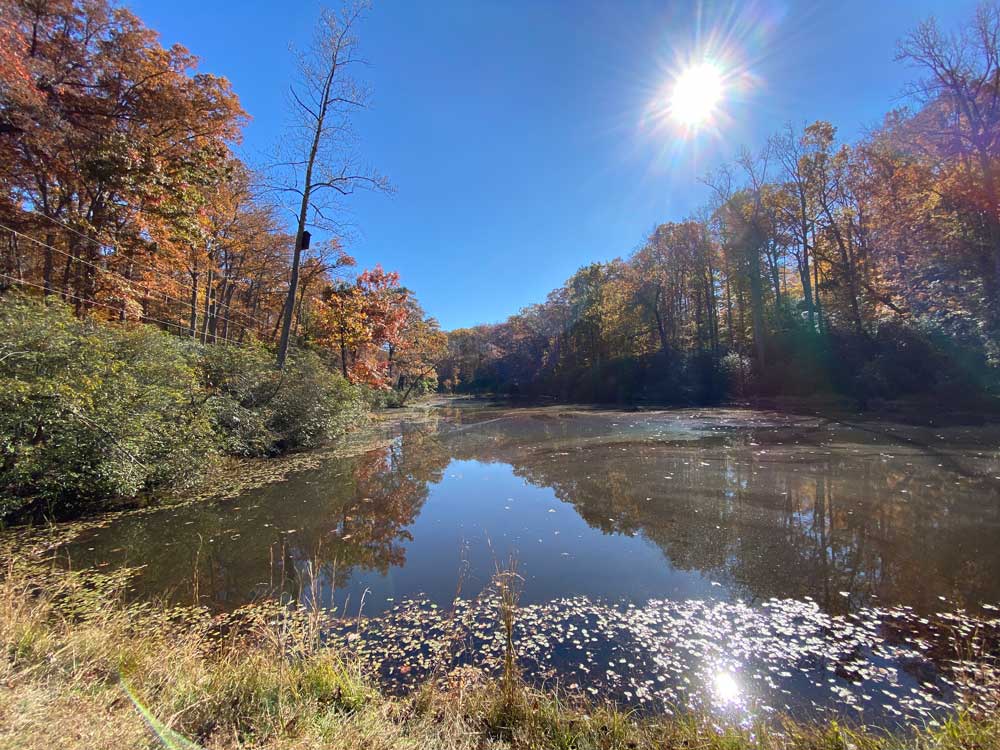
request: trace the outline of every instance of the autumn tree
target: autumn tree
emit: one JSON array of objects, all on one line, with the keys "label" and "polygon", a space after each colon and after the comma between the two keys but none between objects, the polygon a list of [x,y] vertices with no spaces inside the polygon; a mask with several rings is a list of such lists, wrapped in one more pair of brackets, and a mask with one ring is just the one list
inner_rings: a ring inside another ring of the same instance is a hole
[{"label": "autumn tree", "polygon": [[912,124],[919,136],[914,145],[939,166],[939,191],[945,199],[942,208],[954,216],[966,234],[961,250],[967,258],[969,268],[983,283],[990,334],[996,340],[1000,335],[1000,174],[1000,6],[994,2],[980,4],[969,24],[954,35],[943,33],[933,19],[924,22],[899,45],[898,58],[915,65],[924,75],[908,91],[922,107]]},{"label": "autumn tree", "polygon": [[[390,382],[401,392],[400,405],[405,404],[415,389],[432,376],[436,378],[436,369],[447,348],[447,338],[441,330],[437,321],[426,315],[414,298],[407,299],[405,317],[395,338],[387,343],[387,358]],[[430,389],[436,387],[437,382],[429,384]]]},{"label": "autumn tree", "polygon": [[399,285],[399,274],[384,271],[380,266],[360,273],[353,282],[340,280],[328,285],[321,294],[322,306],[317,310],[312,335],[320,345],[330,348],[337,353],[341,370],[344,377],[355,382],[362,382],[374,387],[387,387],[390,369],[389,351],[397,346],[409,315],[408,305],[412,293]]}]

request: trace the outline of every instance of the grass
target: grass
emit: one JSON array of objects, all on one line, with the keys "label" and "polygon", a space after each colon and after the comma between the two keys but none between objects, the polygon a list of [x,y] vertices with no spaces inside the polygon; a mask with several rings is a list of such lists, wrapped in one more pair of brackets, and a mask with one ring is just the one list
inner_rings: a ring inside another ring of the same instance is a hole
[{"label": "grass", "polygon": [[[478,749],[499,748],[585,749],[682,748],[686,750],[983,750],[1000,749],[1000,717],[958,716],[939,727],[897,736],[835,724],[809,725],[786,722],[779,727],[719,728],[707,716],[639,717],[605,704],[585,704],[580,699],[530,688],[518,679],[514,663],[496,682],[471,669],[451,674],[404,697],[382,694],[347,656],[322,647],[316,635],[317,620],[308,613],[283,614],[274,607],[257,607],[220,618],[198,609],[170,609],[152,604],[126,606],[120,598],[125,576],[61,572],[14,558],[0,580],[0,748],[224,748]],[[510,595],[499,626],[509,631],[516,615],[516,572],[497,582]]]}]

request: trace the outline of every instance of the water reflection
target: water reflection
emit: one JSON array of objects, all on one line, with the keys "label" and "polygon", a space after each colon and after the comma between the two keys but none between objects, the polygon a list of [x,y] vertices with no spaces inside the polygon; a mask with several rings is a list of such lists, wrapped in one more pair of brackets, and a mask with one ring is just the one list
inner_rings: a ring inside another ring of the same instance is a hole
[{"label": "water reflection", "polygon": [[80,539],[64,551],[73,566],[141,565],[135,584],[139,596],[164,596],[178,603],[192,603],[197,592],[198,602],[223,611],[268,596],[308,596],[312,571],[319,578],[326,605],[334,604],[330,592],[346,589],[354,578],[364,574],[389,575],[392,569],[406,565],[407,546],[414,541],[410,528],[428,496],[428,488],[439,481],[449,458],[434,448],[432,432],[411,429],[387,446],[347,459],[337,459],[297,476],[294,481],[274,484],[248,493],[233,502],[175,508],[124,519]]},{"label": "water reflection", "polygon": [[[1000,644],[1000,493],[1000,433],[990,428],[949,428],[850,424],[735,410],[632,413],[547,409],[512,410],[475,408],[438,411],[437,421],[398,425],[381,447],[337,459],[227,502],[127,515],[71,544],[65,551],[74,566],[141,565],[133,593],[227,610],[263,597],[312,600],[352,615],[371,615],[362,628],[353,618],[344,640],[388,685],[407,688],[431,673],[439,657],[454,665],[497,665],[501,643],[488,604],[468,602],[485,590],[498,562],[516,554],[525,580],[516,639],[526,675],[642,707],[699,706],[740,721],[756,712],[849,713],[876,722],[928,720],[957,703],[992,707],[1000,693],[1000,672],[989,666]],[[954,658],[971,650],[980,656],[966,664]]]},{"label": "water reflection", "polygon": [[524,595],[528,603],[575,595],[641,602],[651,597],[741,599],[752,603],[773,597],[814,599],[826,612],[849,612],[869,603],[904,604],[923,610],[1000,601],[1000,486],[996,436],[987,430],[887,430],[751,412],[676,412],[653,415],[547,409],[519,411],[467,409],[442,413],[438,424],[402,425],[391,443],[355,457],[332,459],[319,468],[243,496],[233,503],[168,510],[118,522],[68,548],[75,565],[144,564],[137,582],[140,595],[165,594],[189,602],[196,588],[203,602],[224,610],[265,595],[301,595],[305,575],[317,569],[324,605],[356,605],[367,590],[367,606],[377,611],[402,597],[424,594],[446,605],[460,585],[473,595],[487,582],[498,560],[517,553],[527,575]]},{"label": "water reflection", "polygon": [[[917,430],[899,427],[895,435],[879,428],[761,415],[729,421],[712,415],[687,417],[605,416],[592,414],[576,418],[538,418],[516,431],[499,423],[483,426],[478,444],[460,443],[471,457],[510,462],[516,473],[535,485],[549,487],[595,529],[623,536],[640,535],[659,546],[672,569],[699,571],[736,596],[756,601],[773,597],[813,597],[830,612],[845,612],[871,600],[907,604],[926,611],[938,607],[942,596],[968,607],[1000,599],[1000,486],[996,432],[985,430],[932,431],[937,444],[929,451]],[[520,448],[521,432],[530,433],[531,451]]]},{"label": "water reflection", "polygon": [[731,703],[735,703],[740,697],[740,687],[735,678],[728,672],[717,672],[712,683],[715,693],[716,698],[724,705]]},{"label": "water reflection", "polygon": [[741,696],[741,692],[739,684],[733,675],[727,671],[717,671],[712,682],[712,691],[716,702],[724,707],[735,705],[740,701]]}]

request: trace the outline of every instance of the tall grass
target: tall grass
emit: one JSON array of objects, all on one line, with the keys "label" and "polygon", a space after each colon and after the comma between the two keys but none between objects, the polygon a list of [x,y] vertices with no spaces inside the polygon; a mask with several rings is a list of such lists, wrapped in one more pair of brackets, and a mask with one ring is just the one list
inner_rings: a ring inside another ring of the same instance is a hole
[{"label": "tall grass", "polygon": [[221,620],[200,609],[126,605],[121,598],[125,577],[59,572],[10,562],[0,578],[0,748],[120,748],[168,746],[218,748],[441,748],[449,750],[480,748],[679,748],[705,750],[974,750],[1000,749],[1000,720],[996,717],[959,716],[935,729],[917,729],[909,735],[890,735],[831,723],[815,726],[787,722],[779,727],[716,727],[710,717],[691,714],[680,718],[632,716],[608,704],[587,704],[578,698],[532,689],[520,679],[514,642],[520,581],[515,567],[500,571],[495,582],[501,601],[498,620],[507,642],[504,671],[496,681],[480,675],[463,680],[460,689],[434,684],[410,696],[386,696],[377,690],[350,656],[324,647],[316,638],[316,615],[273,606],[248,609]]},{"label": "tall grass", "polygon": [[508,703],[514,704],[521,681],[521,675],[518,665],[514,634],[523,579],[518,573],[516,560],[512,559],[506,568],[496,570],[494,583],[499,595],[499,619],[504,637],[504,662],[501,680],[503,687],[503,694]]}]

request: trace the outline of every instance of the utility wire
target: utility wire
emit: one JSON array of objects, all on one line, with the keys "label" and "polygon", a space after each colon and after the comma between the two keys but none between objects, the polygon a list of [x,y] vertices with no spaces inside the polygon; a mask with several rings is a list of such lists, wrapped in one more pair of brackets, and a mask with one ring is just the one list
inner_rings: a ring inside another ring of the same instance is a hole
[{"label": "utility wire", "polygon": [[[78,300],[87,304],[107,309],[120,314],[123,310],[119,307],[91,300],[65,292],[57,292],[62,296],[71,299]],[[167,321],[142,314],[140,322],[151,322],[175,328],[181,331],[189,331],[189,324]],[[15,283],[45,291],[50,291],[45,286],[14,277],[4,273],[0,273],[0,278],[7,279]],[[231,340],[220,340],[213,343],[220,343],[226,345],[244,348],[252,345]]]},{"label": "utility wire", "polygon": [[[56,224],[70,232],[90,242],[100,245],[100,241],[83,233],[64,222],[35,209],[30,209],[30,213],[44,218]],[[143,263],[134,259],[130,261],[141,267],[144,267],[156,273],[164,273],[162,270],[148,264]],[[253,283],[252,281],[248,282],[242,279],[234,278],[229,280],[235,283]],[[120,252],[120,249],[112,243],[116,250]],[[133,209],[141,211],[141,209]],[[287,293],[286,289],[283,293]]]},{"label": "utility wire", "polygon": [[[108,309],[120,314],[123,310],[119,307],[91,300],[65,292],[60,292],[61,296],[80,301],[92,305]],[[45,291],[53,291],[47,289],[44,285],[33,283],[4,273],[0,273],[0,278],[5,278],[15,283],[39,289]],[[188,325],[181,323],[167,321],[143,315],[141,319],[180,329],[187,329]]]},{"label": "utility wire", "polygon": [[[183,289],[197,291],[197,287],[193,284],[188,284],[180,281],[162,269],[142,262],[133,258],[129,258],[129,262],[169,279]],[[79,237],[100,247],[102,243],[95,238],[87,236],[64,222],[33,209],[31,213],[45,218]],[[27,237],[27,239],[60,252],[56,249],[32,237],[24,235],[9,227],[0,225],[9,230]],[[266,328],[267,324],[253,318],[246,313],[234,309],[234,312],[257,322]],[[226,277],[228,281],[234,283],[247,283],[243,279]],[[120,255],[124,255],[116,244],[111,244]],[[223,307],[228,308],[231,306],[221,303],[217,303]],[[178,300],[187,304],[188,300]],[[82,259],[74,258],[83,262]]]},{"label": "utility wire", "polygon": [[[89,266],[103,273],[120,278],[130,284],[135,284],[136,281],[116,272],[75,256],[1,223],[0,227],[41,246],[49,249],[82,264]],[[258,324],[265,331],[269,324],[237,309],[226,303],[216,302],[216,308],[232,309],[234,314],[240,315]],[[157,289],[155,293],[188,306],[191,300],[169,294]],[[247,328],[245,323],[236,321],[221,315],[215,315],[217,319]],[[170,276],[160,269],[158,273],[178,283],[176,279]],[[188,287],[181,284],[182,288],[196,289],[192,286]]]}]

